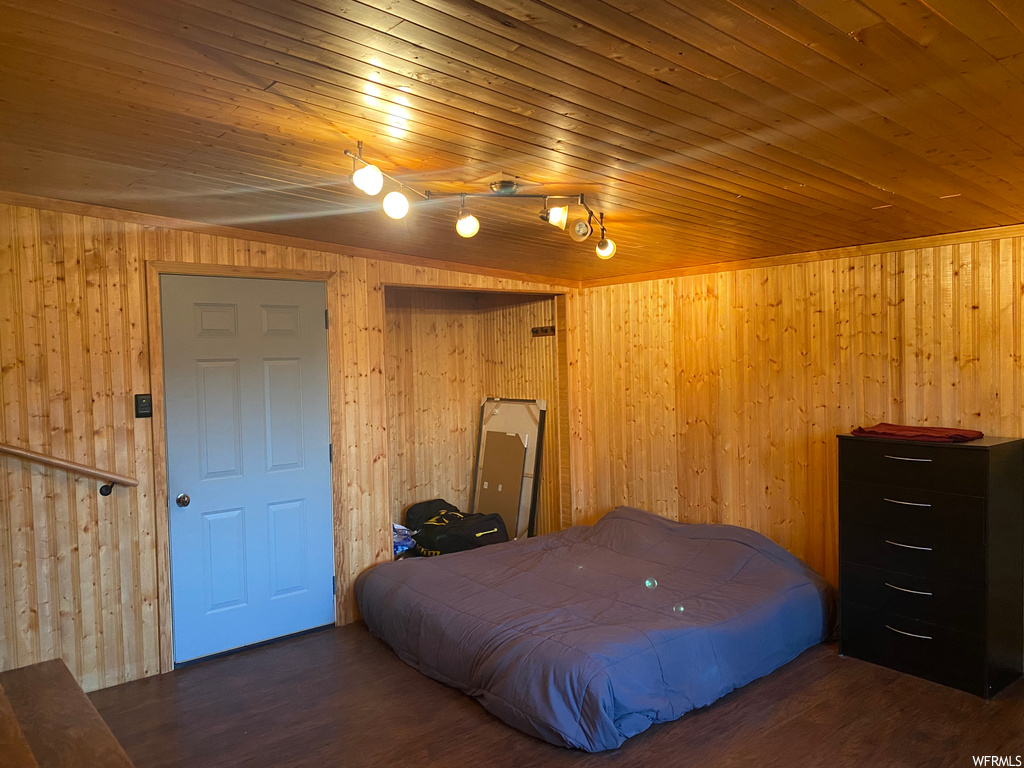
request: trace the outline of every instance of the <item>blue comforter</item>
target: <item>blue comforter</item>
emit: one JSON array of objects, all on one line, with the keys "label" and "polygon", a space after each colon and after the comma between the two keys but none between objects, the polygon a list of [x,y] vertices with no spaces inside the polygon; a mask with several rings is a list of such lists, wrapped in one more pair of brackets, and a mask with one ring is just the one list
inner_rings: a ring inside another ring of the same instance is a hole
[{"label": "blue comforter", "polygon": [[591,526],[434,558],[411,559],[380,565],[360,575],[355,593],[369,630],[390,645],[402,660],[426,674],[476,697],[489,711],[515,727],[553,743],[593,751],[611,749],[655,723],[674,720],[781,666],[829,634],[832,590],[812,569],[758,533],[728,525],[680,525],[635,508],[619,507]]}]

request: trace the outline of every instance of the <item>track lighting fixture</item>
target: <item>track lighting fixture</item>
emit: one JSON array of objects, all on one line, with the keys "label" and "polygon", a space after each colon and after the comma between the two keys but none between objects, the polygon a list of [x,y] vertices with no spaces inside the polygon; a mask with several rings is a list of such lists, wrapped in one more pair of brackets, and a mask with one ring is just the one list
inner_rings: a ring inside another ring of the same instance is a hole
[{"label": "track lighting fixture", "polygon": [[599,216],[599,224],[601,232],[601,238],[597,245],[595,250],[598,257],[604,260],[612,258],[616,251],[616,245],[613,240],[606,237],[606,233],[603,221],[603,211]]},{"label": "track lighting fixture", "polygon": [[568,205],[546,208],[540,213],[540,218],[550,224],[564,230],[568,220]]},{"label": "track lighting fixture", "polygon": [[[402,219],[407,215],[410,209],[410,203],[404,192],[408,188],[395,178],[382,172],[378,167],[363,159],[362,154],[362,142],[357,142],[357,154],[345,149],[345,155],[353,159],[353,172],[350,177],[352,184],[370,196],[374,196],[380,193],[386,180],[395,183],[400,189],[388,193],[383,199],[382,204],[385,214],[393,219]],[[425,199],[429,196],[415,192]]]},{"label": "track lighting fixture", "polygon": [[[542,199],[543,206],[540,216],[541,220],[569,233],[574,242],[582,242],[590,238],[595,229],[594,218],[598,218],[601,237],[596,247],[596,254],[602,259],[609,259],[616,253],[616,244],[607,236],[602,213],[596,214],[585,201],[583,194],[569,195],[546,195],[532,194],[518,195],[519,185],[515,180],[501,179],[490,184],[491,193],[456,193],[462,198],[455,225],[456,233],[463,238],[473,238],[480,230],[480,221],[466,206],[466,197],[485,197],[493,200]],[[431,195],[429,191],[423,193],[411,189],[362,157],[362,142],[357,142],[357,153],[345,150],[344,154],[353,160],[352,184],[368,195],[375,196],[381,192],[387,181],[399,187],[384,196],[382,203],[385,214],[393,219],[402,219],[410,212],[410,202],[405,193],[407,189],[428,201],[436,198],[456,196],[452,194]],[[571,205],[582,207],[587,218],[578,217],[569,222]],[[551,206],[551,201],[559,201]]]},{"label": "track lighting fixture", "polygon": [[580,218],[573,220],[569,227],[569,233],[571,238],[576,242],[582,242],[589,238],[593,231],[590,221],[593,217],[589,214],[587,219]]},{"label": "track lighting fixture", "polygon": [[[568,227],[570,237],[577,242],[583,242],[593,234],[595,227],[593,221],[598,216],[602,237],[597,249],[597,255],[603,259],[611,258],[615,252],[615,243],[607,238],[603,221],[603,213],[597,214],[587,205],[583,194],[575,195],[517,195],[518,186],[513,180],[506,183],[494,182],[490,184],[493,194],[481,193],[458,193],[461,203],[456,222],[456,232],[464,238],[472,237],[479,232],[479,220],[466,207],[466,197],[484,197],[492,200],[543,199],[543,207],[539,216],[541,220],[564,230]],[[572,204],[580,206],[586,211],[586,218],[575,218],[569,225],[569,209]],[[453,195],[435,195],[427,191],[424,196],[429,200]],[[548,205],[553,200],[569,202],[559,205]]]},{"label": "track lighting fixture", "polygon": [[462,195],[461,207],[458,213],[456,224],[456,230],[459,235],[464,238],[470,238],[476,235],[479,230],[479,221],[465,206],[465,195]]},{"label": "track lighting fixture", "polygon": [[368,195],[373,196],[377,195],[382,189],[384,181],[382,172],[375,165],[369,164],[354,171],[351,178],[353,185]]},{"label": "track lighting fixture", "polygon": [[383,198],[383,210],[391,219],[402,219],[408,214],[410,206],[407,197],[400,191],[391,191]]},{"label": "track lighting fixture", "polygon": [[[353,171],[350,177],[351,183],[366,194],[372,196],[379,194],[383,187],[384,176],[378,167],[362,159],[362,141],[357,143],[357,154],[354,155],[346,149],[345,154],[353,158]],[[357,163],[363,164],[357,168]]]},{"label": "track lighting fixture", "polygon": [[476,235],[479,230],[479,220],[471,213],[463,207],[459,212],[456,224],[456,230],[458,234],[464,238],[470,238]]}]

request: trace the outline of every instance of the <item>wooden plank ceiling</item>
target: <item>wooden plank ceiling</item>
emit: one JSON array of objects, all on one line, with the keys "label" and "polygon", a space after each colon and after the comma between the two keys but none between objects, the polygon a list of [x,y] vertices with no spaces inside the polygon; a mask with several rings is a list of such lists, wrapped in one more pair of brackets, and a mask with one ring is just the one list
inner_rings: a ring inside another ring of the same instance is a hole
[{"label": "wooden plank ceiling", "polygon": [[[593,279],[1024,222],[1024,6],[1017,0],[495,0],[0,0],[0,189],[558,278]],[[470,200],[482,223],[479,236],[463,241],[453,230],[458,198],[418,204],[407,219],[394,223],[347,181],[357,140],[382,169],[420,192],[485,192],[492,179],[518,178],[524,194],[586,194],[587,203],[603,213],[619,252],[608,262],[594,256],[595,238],[580,245],[539,220],[540,200]]]}]

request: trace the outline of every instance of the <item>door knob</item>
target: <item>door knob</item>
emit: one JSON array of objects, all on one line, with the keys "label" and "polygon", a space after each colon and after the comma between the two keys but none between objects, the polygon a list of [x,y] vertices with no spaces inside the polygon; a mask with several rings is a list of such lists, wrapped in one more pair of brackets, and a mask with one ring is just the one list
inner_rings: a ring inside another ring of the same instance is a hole
[{"label": "door knob", "polygon": [[178,495],[175,500],[178,507],[187,507],[190,503],[190,497],[186,494],[183,493]]}]

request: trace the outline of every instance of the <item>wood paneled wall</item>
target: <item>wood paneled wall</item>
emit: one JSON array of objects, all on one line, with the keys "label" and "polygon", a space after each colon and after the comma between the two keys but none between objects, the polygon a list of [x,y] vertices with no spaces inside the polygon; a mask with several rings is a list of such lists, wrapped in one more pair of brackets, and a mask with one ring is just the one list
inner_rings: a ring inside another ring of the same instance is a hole
[{"label": "wood paneled wall", "polygon": [[139,478],[139,489],[119,489],[108,498],[98,495],[99,482],[0,455],[0,670],[61,656],[88,689],[158,671],[157,592],[154,508],[152,504],[151,433],[134,428],[129,392],[149,392],[140,228],[99,220],[0,205],[0,441]]},{"label": "wood paneled wall", "polygon": [[484,387],[481,374],[479,294],[467,292],[399,289],[386,289],[386,333],[391,491],[391,514],[394,522],[404,522],[404,510],[412,503],[441,497],[469,512],[473,463],[475,458],[479,404]]},{"label": "wood paneled wall", "polygon": [[[552,416],[559,447],[557,494],[561,505],[545,508],[543,529],[592,521],[619,502],[648,508],[673,519],[742,524],[762,531],[836,580],[836,433],[881,420],[976,427],[994,435],[1024,436],[1024,240],[1018,233],[973,240],[954,237],[912,247],[845,253],[837,258],[578,290],[508,277],[477,275],[127,220],[117,216],[0,204],[0,441],[137,476],[141,485],[100,498],[96,483],[3,457],[0,468],[0,670],[60,656],[88,690],[168,669],[170,657],[166,572],[166,500],[154,423],[131,417],[131,395],[157,387],[149,280],[160,270],[323,279],[328,283],[330,358],[339,619],[355,617],[350,587],[355,574],[390,555],[389,523],[395,511],[393,461],[406,479],[417,477],[425,458],[400,445],[405,418],[389,433],[388,409],[431,411],[423,402],[388,400],[388,377],[415,375],[429,364],[425,354],[405,371],[384,339],[393,336],[411,350],[415,322],[385,313],[385,286],[561,294],[545,300],[450,297],[463,325],[434,344],[475,350],[479,390],[510,384],[505,396],[568,398],[569,408]],[[508,330],[556,322],[559,335],[508,348]],[[511,389],[511,382],[554,382],[552,394]],[[442,364],[455,381],[471,379],[448,359]],[[550,359],[549,344],[566,351]],[[466,426],[475,431],[476,407]]]},{"label": "wood paneled wall", "polygon": [[547,399],[549,409],[537,510],[537,532],[550,532],[564,527],[560,491],[560,468],[563,451],[557,428],[559,416],[555,337],[532,337],[531,327],[554,325],[554,298],[399,288],[386,289],[386,333],[392,520],[401,522],[404,510],[410,503],[441,496],[467,512],[470,507],[473,469],[479,433],[480,400],[484,397]]},{"label": "wood paneled wall", "polygon": [[158,336],[149,336],[155,308],[148,305],[148,282],[160,270],[213,274],[241,274],[326,280],[332,324],[329,328],[336,554],[339,620],[348,621],[356,615],[350,587],[356,574],[391,555],[388,423],[385,393],[384,284],[552,293],[566,289],[507,277],[477,275],[410,265],[118,219],[118,212],[74,213],[0,203],[0,441],[139,478],[138,489],[117,488],[110,497],[99,497],[97,483],[0,455],[0,670],[60,656],[87,690],[107,686],[170,668],[171,655],[166,562],[166,488],[161,488],[157,421],[133,419],[132,395],[159,387],[151,372],[151,358],[158,359]]},{"label": "wood paneled wall", "polygon": [[994,435],[1024,436],[1023,238],[1017,237],[958,243],[951,237],[945,245],[584,290],[584,377],[591,387],[583,400],[588,487],[580,494],[591,501],[579,516],[589,521],[619,503],[649,508],[673,520],[740,524],[765,533],[836,582],[837,570],[837,434],[880,421],[977,428]]},{"label": "wood paneled wall", "polygon": [[934,247],[900,253],[906,289],[901,313],[902,331],[898,340],[902,360],[902,403],[907,420],[932,425],[961,424],[997,435],[1024,436],[1024,238],[1009,238]]}]

